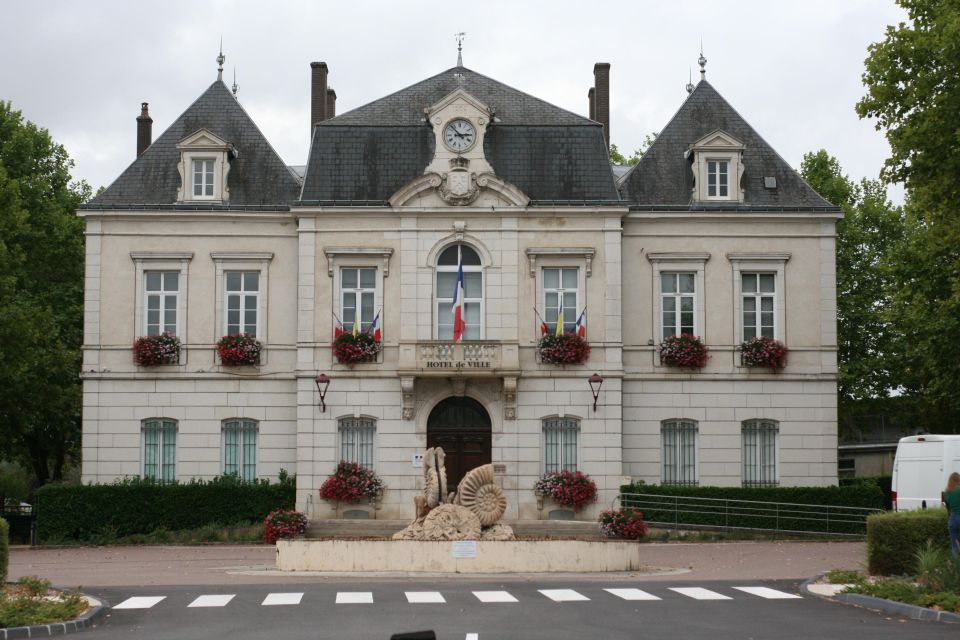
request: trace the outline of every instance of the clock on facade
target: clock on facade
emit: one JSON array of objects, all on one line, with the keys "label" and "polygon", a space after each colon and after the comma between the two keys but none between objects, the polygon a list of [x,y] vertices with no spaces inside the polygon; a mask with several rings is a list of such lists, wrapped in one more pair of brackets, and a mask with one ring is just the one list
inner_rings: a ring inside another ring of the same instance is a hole
[{"label": "clock on facade", "polygon": [[473,146],[476,140],[476,130],[472,123],[463,119],[454,119],[445,126],[443,133],[443,140],[447,147],[454,151],[461,152],[466,150]]}]

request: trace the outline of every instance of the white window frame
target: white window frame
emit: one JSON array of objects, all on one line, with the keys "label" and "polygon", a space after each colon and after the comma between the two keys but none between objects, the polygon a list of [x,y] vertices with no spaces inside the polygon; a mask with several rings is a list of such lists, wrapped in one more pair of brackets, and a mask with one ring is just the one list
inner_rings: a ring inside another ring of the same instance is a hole
[{"label": "white window frame", "polygon": [[[168,332],[174,335],[179,335],[180,282],[180,270],[159,270],[149,269],[144,271],[143,276],[144,280],[143,311],[144,322],[142,335],[161,335]],[[154,297],[158,297],[158,329],[156,334],[150,334],[150,300]],[[168,310],[166,300],[171,297],[174,299],[173,306],[174,313],[173,330],[167,332],[166,314]],[[168,275],[177,274],[177,287],[173,290],[163,289]],[[149,285],[150,276],[155,274],[160,276],[161,285],[159,289],[151,289]]]},{"label": "white window frame", "polygon": [[[646,255],[652,266],[652,285],[653,299],[652,310],[653,344],[659,344],[663,338],[663,324],[661,286],[661,273],[680,272],[695,273],[694,326],[694,334],[705,341],[706,324],[704,311],[706,303],[705,280],[705,266],[711,254],[704,252],[680,252],[658,253],[654,252]],[[660,365],[659,355],[655,350],[656,364]]]},{"label": "white window frame", "polygon": [[[697,330],[698,300],[697,275],[695,271],[665,271],[660,271],[660,278],[658,284],[660,288],[659,299],[661,312],[660,316],[661,330],[659,337],[660,341],[672,336],[684,334],[683,327],[682,314],[684,313],[682,303],[684,299],[690,299],[692,308],[690,312],[692,319],[692,325],[690,329],[690,335],[698,335]],[[665,301],[669,299],[673,301],[674,324],[668,328],[664,321],[664,314],[667,313]],[[694,288],[693,292],[680,292],[680,281],[682,276],[692,276]],[[676,286],[676,290],[672,292],[665,292],[663,286],[664,277],[670,278]]]},{"label": "white window frame", "polygon": [[[680,418],[673,418],[661,421],[660,440],[661,483],[665,485],[678,486],[699,486],[699,465],[700,461],[699,450],[699,423],[695,420]],[[681,466],[682,435],[684,431],[684,425],[691,425],[693,434],[693,479],[688,481],[680,481],[668,479],[667,474],[667,462],[665,454],[666,437],[668,430],[676,432],[678,457],[676,463],[678,477],[684,475]]]},{"label": "white window frame", "polygon": [[[705,198],[709,200],[730,200],[730,173],[731,163],[729,157],[716,158],[714,157],[705,157],[706,169],[706,183],[704,186],[706,190]],[[714,185],[710,183],[712,177],[716,177],[716,181]],[[715,188],[715,193],[711,194],[710,191],[711,186]],[[711,171],[711,165],[715,165],[716,171]],[[721,165],[725,171],[720,171]],[[727,193],[720,193],[724,189]],[[725,178],[721,182],[721,176]]]},{"label": "white window frame", "polygon": [[[255,482],[259,477],[260,440],[259,433],[259,422],[253,419],[236,417],[223,420],[221,424],[221,463],[220,467],[223,475],[227,475],[227,431],[236,429],[237,433],[237,473],[237,478],[246,482]],[[248,437],[251,432],[253,436],[253,447],[254,457],[253,466],[254,472],[252,478],[244,478],[244,455]],[[252,429],[248,429],[246,425],[252,425]]]},{"label": "white window frame", "polygon": [[[227,180],[230,169],[230,157],[236,157],[236,151],[232,144],[206,129],[201,129],[178,141],[176,146],[181,155],[177,167],[181,180],[177,195],[177,202],[223,203],[229,201],[229,189]],[[195,161],[209,161],[213,161],[212,195],[205,194],[195,195]]]},{"label": "white window frame", "polygon": [[[342,319],[342,298],[340,269],[344,267],[351,268],[376,268],[376,290],[374,298],[374,307],[381,312],[378,322],[385,342],[389,335],[385,325],[388,315],[388,310],[384,304],[384,293],[385,279],[390,275],[390,263],[394,249],[386,247],[328,247],[323,250],[327,261],[327,272],[332,281],[332,295],[330,299],[330,310]],[[383,363],[383,350],[377,356],[377,362]],[[333,340],[333,324],[331,323],[330,339]],[[353,326],[345,327],[344,331],[351,331]]]},{"label": "white window frame", "polygon": [[[525,250],[528,261],[529,275],[534,279],[539,313],[545,314],[545,298],[543,269],[550,268],[578,268],[578,290],[577,313],[588,307],[588,290],[586,284],[586,278],[592,277],[592,265],[595,254],[595,249],[591,247],[532,247]],[[521,310],[521,316],[524,312],[533,315],[533,331],[531,342],[538,342],[541,336],[541,320],[529,311]],[[591,326],[588,313],[587,331],[589,336]],[[595,328],[599,330],[600,325],[599,320]]]},{"label": "white window frame", "polygon": [[[214,200],[217,192],[216,187],[216,157],[190,156],[191,178],[191,200]],[[198,172],[201,176],[199,184],[197,181]],[[197,172],[198,164],[201,165],[201,170]],[[196,193],[199,186],[201,193]]]},{"label": "white window frame", "polygon": [[[693,200],[703,202],[728,202],[735,203],[744,201],[745,191],[742,186],[742,179],[744,170],[743,155],[745,146],[731,135],[721,130],[715,130],[692,144],[687,151],[687,157],[693,156],[691,168],[694,177]],[[727,162],[727,195],[723,196],[719,195],[719,182],[717,194],[710,196],[709,191],[709,162]]]},{"label": "white window frame", "polygon": [[[173,482],[177,480],[177,461],[179,449],[179,422],[175,419],[163,417],[154,417],[141,420],[140,467],[141,478],[152,478],[158,482]],[[157,474],[153,476],[147,476],[146,463],[147,432],[155,427],[147,428],[155,422],[158,435],[156,447]],[[163,469],[165,465],[164,453],[165,449],[164,434],[165,434],[164,423],[169,423],[173,424],[174,442],[173,461],[170,463],[173,471],[172,476],[169,480],[163,479]]]},{"label": "white window frame", "polygon": [[[224,320],[225,324],[224,335],[229,335],[231,326],[229,317],[230,307],[230,295],[240,296],[240,306],[238,310],[240,314],[237,325],[237,334],[249,334],[259,337],[261,309],[260,302],[260,287],[261,273],[259,269],[243,270],[235,270],[231,269],[224,272],[225,292],[224,290],[225,307]],[[254,297],[254,305],[253,310],[255,314],[252,333],[246,321],[246,302],[249,297]],[[248,291],[246,287],[247,274],[257,274],[257,289]],[[240,289],[231,290],[229,283],[233,274],[238,274],[240,278]]]},{"label": "white window frame", "polygon": [[[452,307],[453,302],[452,291],[441,297],[437,284],[439,273],[457,273],[457,265],[438,265],[439,258],[449,247],[455,247],[457,243],[451,243],[441,248],[434,257],[432,281],[433,297],[432,316],[433,314],[432,331],[433,339],[440,340],[439,333],[439,318],[436,312],[442,302]],[[481,277],[481,298],[467,298],[465,292],[464,303],[479,304],[480,328],[479,337],[471,340],[486,340],[486,292],[487,278],[486,269],[487,265],[484,261],[484,254],[479,248],[469,243],[460,243],[475,252],[480,261],[480,265],[463,265],[464,276],[468,273],[479,273]],[[464,335],[463,341],[468,341]]]},{"label": "white window frame", "polygon": [[269,290],[269,266],[274,256],[273,252],[211,252],[210,256],[215,268],[215,296],[214,325],[215,341],[227,334],[227,321],[226,272],[246,272],[259,271],[258,311],[257,316],[257,339],[263,346],[260,355],[260,365],[267,364],[267,347],[269,340],[268,326]]},{"label": "white window frame", "polygon": [[[573,316],[569,318],[564,317],[564,333],[569,332],[565,329],[569,323],[571,332],[576,330],[577,317],[583,308],[582,301],[583,281],[582,270],[576,265],[543,265],[540,270],[540,280],[542,284],[540,288],[541,313],[543,314],[544,321],[547,325],[549,334],[555,333],[556,327],[556,318],[552,324],[547,318],[547,294],[552,291],[558,293],[559,304],[562,308],[562,294],[571,291],[563,288],[562,270],[576,270],[576,287],[573,291],[575,298]],[[548,269],[559,270],[559,288],[547,288],[545,273]]]},{"label": "white window frame", "polygon": [[[739,345],[743,340],[743,306],[742,273],[771,273],[775,274],[774,321],[774,339],[785,342],[786,336],[785,310],[786,306],[785,267],[792,254],[784,252],[739,252],[725,254],[732,267],[734,314],[732,345]],[[739,357],[736,361],[739,366]]]},{"label": "white window frame", "polygon": [[188,338],[189,264],[193,257],[193,252],[131,252],[130,256],[135,266],[135,280],[134,337],[146,335],[146,271],[179,271],[179,294],[177,310],[177,335],[180,340],[181,346],[178,365],[186,365],[188,352]]},{"label": "white window frame", "polygon": [[[377,419],[373,417],[364,415],[353,415],[337,417],[337,450],[340,460],[359,464],[371,470],[375,470],[377,466]],[[343,436],[346,431],[356,432],[352,444],[353,450],[350,456],[343,456],[344,448],[348,445]],[[360,447],[369,447],[369,464],[361,462]],[[362,431],[369,431],[369,441],[361,442],[359,436]]]},{"label": "white window frame", "polygon": [[[752,419],[741,422],[741,454],[742,486],[778,486],[780,481],[780,437],[779,422],[775,420],[763,419]],[[746,450],[747,444],[747,433],[752,430],[756,434],[757,440],[755,444],[758,454],[753,465],[757,480],[751,482],[747,481],[748,471]],[[773,477],[769,479],[763,479],[764,466],[763,437],[772,437],[773,461]]]},{"label": "white window frame", "polygon": [[[374,319],[381,303],[381,289],[379,285],[382,281],[377,267],[373,265],[356,265],[340,264],[336,272],[338,309],[337,314],[344,324],[343,329],[347,332],[351,332],[353,328],[353,323],[346,320],[345,313],[345,302],[344,297],[347,292],[356,294],[355,303],[355,313],[360,314],[359,332],[365,331]],[[373,292],[373,306],[371,317],[365,321],[362,315],[361,298],[362,294],[369,291]],[[372,288],[364,288],[360,286],[359,270],[368,269],[374,271],[374,283]],[[352,289],[345,289],[343,285],[343,275],[346,270],[357,270],[357,287]]]},{"label": "white window frame", "polygon": [[[554,415],[541,418],[541,469],[542,473],[567,470],[576,471],[580,469],[581,453],[581,442],[582,422],[579,417],[567,415]],[[547,442],[547,430],[555,430],[558,434],[558,466],[555,470],[548,467]],[[568,469],[569,464],[565,457],[569,444],[567,440],[571,434],[574,440],[572,449],[575,457],[572,469]],[[556,421],[560,424],[548,425],[548,421]]]}]

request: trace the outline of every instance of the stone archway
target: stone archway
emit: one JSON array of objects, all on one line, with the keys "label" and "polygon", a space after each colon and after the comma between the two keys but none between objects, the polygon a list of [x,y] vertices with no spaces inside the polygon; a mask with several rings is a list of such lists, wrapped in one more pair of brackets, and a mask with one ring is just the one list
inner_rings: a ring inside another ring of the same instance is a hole
[{"label": "stone archway", "polygon": [[445,468],[446,466],[448,491],[454,491],[461,480],[467,472],[474,468],[491,462],[491,451],[492,429],[490,417],[484,407],[477,401],[468,397],[448,397],[437,404],[430,413],[427,423],[427,447],[442,447],[446,455]]}]

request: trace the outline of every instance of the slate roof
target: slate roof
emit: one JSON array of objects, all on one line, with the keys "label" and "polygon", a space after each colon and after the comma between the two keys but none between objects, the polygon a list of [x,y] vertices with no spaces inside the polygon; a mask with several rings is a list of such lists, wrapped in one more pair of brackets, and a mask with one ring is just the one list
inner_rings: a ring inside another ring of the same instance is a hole
[{"label": "slate roof", "polygon": [[[813,190],[769,145],[704,78],[696,87],[632,170],[618,180],[621,196],[631,204],[639,205],[692,208],[734,208],[739,210],[753,208],[819,208],[837,209]],[[692,202],[693,177],[690,158],[683,157],[691,144],[719,128],[744,143],[743,162],[744,166],[743,181],[745,196],[744,203],[710,204]],[[768,176],[776,177],[777,189],[764,189],[764,179]]]},{"label": "slate roof", "polygon": [[177,167],[181,152],[175,147],[180,140],[201,129],[206,129],[234,145],[238,155],[232,160],[228,177],[229,203],[222,207],[190,203],[179,205],[185,208],[229,208],[260,205],[287,205],[299,196],[300,184],[296,176],[279,157],[256,125],[222,81],[217,80],[102,193],[82,208],[89,208],[151,204],[170,205],[175,204],[181,180]]},{"label": "slate roof", "polygon": [[520,188],[531,200],[619,200],[600,124],[560,108],[461,66],[454,67],[388,96],[316,125],[301,196],[303,201],[385,201],[406,184],[421,175],[434,155],[434,136],[423,112],[459,87],[496,111],[496,120],[488,129],[484,144],[485,155],[498,176]]}]

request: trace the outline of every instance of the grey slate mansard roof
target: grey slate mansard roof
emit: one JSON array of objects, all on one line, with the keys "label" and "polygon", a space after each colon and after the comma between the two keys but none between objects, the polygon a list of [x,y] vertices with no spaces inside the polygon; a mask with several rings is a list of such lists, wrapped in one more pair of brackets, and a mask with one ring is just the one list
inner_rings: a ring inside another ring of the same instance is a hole
[{"label": "grey slate mansard roof", "polygon": [[[837,209],[813,190],[766,142],[706,80],[701,80],[674,116],[632,170],[618,180],[622,197],[634,205],[682,206],[696,209],[719,208],[818,208]],[[693,142],[719,129],[727,132],[746,146],[743,152],[745,201],[731,205],[692,203],[693,176],[690,159],[683,156]],[[765,176],[776,177],[777,189],[764,189]]]},{"label": "grey slate mansard roof", "polygon": [[184,203],[183,208],[227,208],[262,205],[280,205],[284,208],[298,197],[300,184],[223,82],[218,79],[100,195],[83,207],[138,205],[174,205],[181,180],[177,168],[181,152],[175,147],[180,140],[201,129],[206,129],[233,144],[238,154],[231,162],[228,178],[229,201],[221,207],[194,203]]},{"label": "grey slate mansard roof", "polygon": [[497,175],[521,189],[531,200],[619,200],[600,124],[560,108],[463,67],[456,67],[315,126],[301,197],[303,201],[385,201],[406,184],[421,175],[434,155],[434,136],[423,111],[460,87],[495,111],[495,122],[488,128],[484,143],[485,154]]}]

